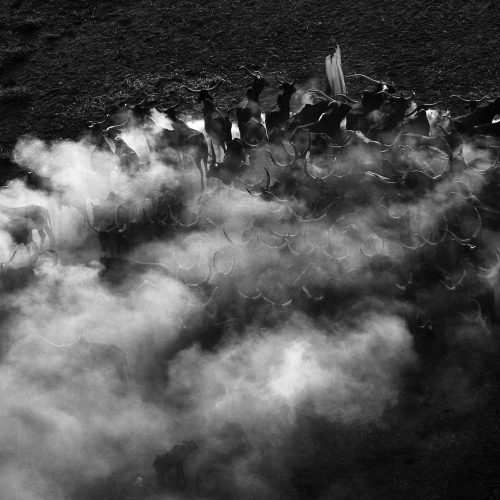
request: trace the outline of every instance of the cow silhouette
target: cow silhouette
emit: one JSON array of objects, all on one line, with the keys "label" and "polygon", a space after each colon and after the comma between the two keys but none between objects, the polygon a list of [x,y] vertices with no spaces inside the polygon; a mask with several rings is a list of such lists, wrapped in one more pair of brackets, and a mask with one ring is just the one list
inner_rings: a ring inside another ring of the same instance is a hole
[{"label": "cow silhouette", "polygon": [[155,469],[157,478],[158,486],[161,488],[165,487],[165,479],[172,469],[174,470],[178,484],[184,489],[186,483],[183,465],[188,456],[199,448],[197,444],[193,441],[183,441],[182,445],[176,445],[169,451],[162,455],[157,455],[154,460],[153,467]]}]

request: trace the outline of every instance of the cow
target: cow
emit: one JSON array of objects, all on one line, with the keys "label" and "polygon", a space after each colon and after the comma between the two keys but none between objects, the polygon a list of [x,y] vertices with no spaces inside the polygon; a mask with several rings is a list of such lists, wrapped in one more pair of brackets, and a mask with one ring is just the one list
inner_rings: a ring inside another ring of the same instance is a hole
[{"label": "cow", "polygon": [[285,131],[289,136],[294,134],[297,128],[313,123],[317,122],[321,115],[326,112],[331,101],[327,99],[321,99],[312,104],[305,104],[301,110],[290,117],[285,124]]},{"label": "cow", "polygon": [[496,138],[500,138],[500,121],[496,121],[496,122],[484,124],[482,125],[474,126],[471,132],[471,135],[478,135],[491,136]]},{"label": "cow", "polygon": [[290,138],[292,141],[296,134],[296,133],[303,129],[307,129],[316,134],[325,134],[331,138],[335,138],[339,135],[341,130],[340,128],[342,122],[352,107],[348,104],[331,99],[327,106],[325,111],[319,116],[316,122],[300,125],[296,127]]},{"label": "cow", "polygon": [[121,255],[128,248],[128,242],[125,233],[126,223],[119,226],[116,219],[116,209],[119,202],[119,198],[114,192],[110,192],[104,205],[97,205],[91,200],[86,201],[87,222],[91,229],[97,234],[102,253],[111,256]]},{"label": "cow", "polygon": [[150,113],[153,106],[153,103],[150,98],[147,96],[139,102],[133,105],[126,103],[124,107],[128,110],[132,119],[134,125],[139,126],[144,125]]},{"label": "cow", "polygon": [[9,234],[15,246],[16,251],[20,246],[24,246],[29,251],[37,246],[36,245],[33,240],[33,235],[32,233],[35,228],[34,223],[30,220],[22,218],[17,219],[15,218],[10,218],[0,225],[0,228]]},{"label": "cow", "polygon": [[11,207],[1,204],[0,205],[0,214],[5,215],[8,219],[19,220],[27,220],[26,227],[30,226],[31,230],[35,230],[38,232],[40,239],[40,245],[42,249],[47,236],[50,242],[51,247],[55,245],[55,237],[53,233],[49,213],[46,208],[36,205],[30,205],[18,207]]},{"label": "cow", "polygon": [[222,181],[225,185],[230,185],[236,177],[248,167],[245,162],[246,158],[245,148],[243,142],[239,139],[232,139],[228,144],[222,163],[217,163],[213,143],[211,146],[212,150],[211,161],[207,174],[207,178],[217,178]]},{"label": "cow", "polygon": [[166,129],[164,128],[157,134],[154,147],[158,149],[169,147],[178,151],[181,163],[183,162],[183,155],[185,154],[191,157],[199,171],[201,180],[201,189],[204,190],[204,175],[208,167],[208,147],[207,142],[203,133],[190,127],[183,121],[178,118],[176,109],[181,102],[181,97],[176,104],[167,108],[159,108],[158,110],[165,113],[169,119],[173,130]]},{"label": "cow", "polygon": [[253,144],[261,142],[267,139],[267,133],[262,123],[261,116],[261,111],[259,99],[261,93],[269,84],[262,74],[258,71],[253,72],[244,66],[240,68],[248,72],[253,78],[252,85],[247,89],[245,101],[236,109],[237,121],[238,127],[240,132],[240,136],[244,143]]},{"label": "cow", "polygon": [[18,250],[15,250],[8,261],[0,264],[0,290],[6,292],[15,291],[29,285],[36,277],[38,267],[42,261],[39,259],[47,257],[54,262],[58,261],[57,253],[53,250],[47,250],[42,252],[38,252],[28,263],[20,266],[14,266],[11,264]]},{"label": "cow", "polygon": [[496,115],[500,114],[500,97],[497,97],[494,101],[482,106],[477,106],[474,110],[467,114],[452,118],[452,122],[456,130],[460,133],[470,133],[474,131],[474,127],[491,124]]},{"label": "cow", "polygon": [[189,456],[194,452],[200,448],[194,441],[190,440],[189,441],[185,441],[180,445],[176,445],[167,452],[162,455],[156,455],[153,464],[156,474],[158,486],[163,489],[166,485],[166,477],[173,468],[176,480],[181,488],[185,488],[186,484],[184,469],[184,463]]},{"label": "cow", "polygon": [[224,80],[220,79],[218,83],[213,86],[208,88],[194,89],[184,85],[180,88],[184,88],[191,92],[198,94],[198,102],[203,104],[203,113],[205,129],[206,132],[213,142],[224,150],[229,142],[231,141],[232,135],[231,129],[232,125],[228,117],[218,110],[215,105],[214,100],[210,92],[218,88]]},{"label": "cow", "polygon": [[112,138],[115,146],[115,155],[118,160],[118,165],[120,169],[128,175],[132,177],[138,174],[141,170],[143,166],[137,153],[125,142],[121,136],[117,135]]},{"label": "cow", "polygon": [[270,141],[281,139],[282,135],[281,132],[283,128],[290,116],[290,103],[292,95],[296,92],[295,84],[295,80],[291,82],[287,82],[276,77],[276,79],[280,86],[283,92],[277,98],[277,104],[278,110],[272,111],[265,114],[265,122],[268,135]]}]

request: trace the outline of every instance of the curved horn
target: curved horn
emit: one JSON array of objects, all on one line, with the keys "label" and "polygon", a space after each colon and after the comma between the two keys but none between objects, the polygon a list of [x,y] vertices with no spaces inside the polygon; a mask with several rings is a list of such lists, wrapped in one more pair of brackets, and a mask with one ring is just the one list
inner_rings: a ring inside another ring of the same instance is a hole
[{"label": "curved horn", "polygon": [[388,148],[384,150],[381,150],[381,153],[386,153],[392,150],[392,148],[394,148],[400,140],[403,134],[403,129],[402,127],[400,131],[399,131],[392,144],[389,145],[385,144],[383,145]]},{"label": "curved horn", "polygon": [[276,75],[275,74],[275,78],[278,83],[282,85],[285,83],[287,82],[284,80],[280,80],[278,76]]},{"label": "curved horn", "polygon": [[191,303],[187,304],[194,308],[199,308],[201,309],[207,306],[212,302],[214,297],[216,293],[219,289],[219,287],[215,287],[211,293],[209,297],[204,303],[200,304],[193,304]]},{"label": "curved horn", "polygon": [[254,228],[252,228],[252,235],[245,241],[239,243],[234,241],[228,234],[226,229],[223,226],[222,230],[225,237],[232,245],[237,246],[245,246],[249,244],[254,238],[256,233]]},{"label": "curved horn", "polygon": [[[273,305],[278,306],[284,307],[288,306],[292,303],[292,299],[284,300],[281,302],[277,302],[269,298],[265,295],[264,291],[260,290],[258,290],[262,293],[262,298],[267,302]],[[272,286],[279,286],[284,289],[284,285],[276,283],[278,284]]]},{"label": "curved horn", "polygon": [[433,103],[425,103],[419,104],[417,108],[424,109],[432,108],[440,105],[443,104],[443,101],[437,101]]},{"label": "curved horn", "polygon": [[306,156],[304,163],[304,172],[306,176],[314,180],[318,181],[322,181],[326,179],[332,175],[335,169],[335,165],[333,164],[331,169],[326,175],[317,177],[310,173],[308,169],[309,158],[307,157]]},{"label": "curved horn", "polygon": [[266,184],[264,190],[264,191],[268,192],[270,188],[271,180],[271,176],[269,171],[266,166],[264,169],[266,173]]},{"label": "curved horn", "polygon": [[480,323],[482,319],[482,309],[480,303],[475,299],[471,299],[470,301],[471,303],[475,303],[476,305],[477,310],[474,317],[471,317],[461,312],[460,314],[467,320],[473,323]]},{"label": "curved horn", "polygon": [[[279,167],[284,169],[288,168],[292,168],[296,163],[299,158],[299,154],[297,149],[294,143],[290,142],[294,150],[294,155],[292,161],[286,164],[282,164],[276,161],[272,153],[269,149],[265,149],[269,154],[272,162]],[[283,143],[282,146],[286,153],[286,151]]]},{"label": "curved horn", "polygon": [[121,124],[110,126],[103,130],[104,133],[109,133],[109,132],[114,130],[118,130],[129,122],[130,118],[127,118],[127,120]]},{"label": "curved horn", "polygon": [[383,239],[378,236],[374,235],[371,235],[369,239],[376,239],[381,242],[380,248],[372,254],[367,253],[364,249],[364,246],[367,240],[361,243],[360,248],[360,252],[365,256],[369,258],[371,258],[377,255],[381,254],[382,251],[385,245],[385,243]]},{"label": "curved horn", "polygon": [[52,346],[59,348],[68,348],[74,345],[78,342],[79,342],[82,337],[82,334],[77,338],[69,343],[65,344],[61,344],[57,343],[51,341],[46,338],[40,333],[40,337],[41,337],[43,341]]},{"label": "curved horn", "polygon": [[224,79],[220,79],[214,86],[206,88],[205,90],[210,91],[212,91],[218,88],[225,80]]},{"label": "curved horn", "polygon": [[306,286],[305,285],[301,287],[304,294],[308,299],[313,301],[315,302],[319,302],[324,300],[324,294],[316,297],[311,294]]},{"label": "curved horn", "polygon": [[259,145],[259,143],[258,142],[254,143],[247,142],[245,139],[240,139],[244,145],[250,149],[254,150],[258,149]]},{"label": "curved horn", "polygon": [[253,295],[247,294],[248,293],[243,293],[239,287],[237,287],[238,291],[238,294],[244,298],[244,299],[251,300],[255,301],[262,297],[262,293],[258,290],[257,289],[255,290]]},{"label": "curved horn", "polygon": [[[400,202],[404,204],[404,210],[402,214],[397,216],[392,214],[391,215],[390,208],[386,204],[387,193],[385,193],[381,198],[379,201],[379,205],[383,207],[387,212],[388,216],[393,219],[398,220],[405,216],[407,212],[409,207],[408,206],[404,201]],[[400,194],[396,195],[402,198],[404,197]]]},{"label": "curved horn", "polygon": [[[119,212],[122,207],[125,207],[129,204],[127,203],[121,203],[117,208],[115,212],[115,225],[118,229],[119,225],[118,218]],[[130,216],[130,212],[128,211],[127,214],[127,221],[125,224],[126,226],[129,221]],[[128,207],[127,206],[127,211],[128,209]]]},{"label": "curved horn", "polygon": [[163,108],[157,107],[158,111],[163,112],[167,112],[174,109],[179,106],[182,102],[183,100],[182,96],[179,96],[178,101],[174,104],[173,105],[166,108]]},{"label": "curved horn", "polygon": [[461,284],[464,279],[466,275],[466,271],[467,270],[463,269],[462,273],[456,283],[450,285],[444,281],[442,280],[439,281],[446,287],[448,291],[456,291],[457,287]]},{"label": "curved horn", "polygon": [[286,235],[278,233],[275,231],[268,225],[267,228],[270,233],[275,236],[281,238],[289,239],[293,237],[295,237],[299,235],[301,231],[300,230],[295,234],[290,234],[289,231]]},{"label": "curved horn", "polygon": [[189,91],[193,93],[197,93],[204,89],[194,89],[189,87],[185,85],[182,85],[178,88],[180,89],[184,88]]},{"label": "curved horn", "polygon": [[[415,236],[423,241],[423,244],[428,244],[432,246],[435,246],[444,241],[446,237],[448,230],[448,222],[445,216],[444,218],[445,226],[443,229],[443,236],[439,239],[435,241],[432,241],[424,236],[418,233],[414,233],[413,236]],[[441,227],[438,229],[441,230]]]},{"label": "curved horn", "polygon": [[[344,144],[339,146],[334,144],[329,143],[329,140],[327,140],[327,146],[329,149],[340,150],[344,149],[346,147],[352,143],[356,137],[356,133],[355,131],[347,130],[346,132],[351,132],[350,137],[350,139]],[[372,141],[375,142],[377,141]]]},{"label": "curved horn", "polygon": [[352,99],[346,95],[339,93],[341,94],[336,94],[335,97],[340,97],[346,100],[351,103],[355,104],[359,102],[357,101]]},{"label": "curved horn", "polygon": [[143,206],[143,212],[146,218],[150,223],[155,224],[158,222],[154,220],[153,220],[147,212],[147,211]]},{"label": "curved horn", "polygon": [[309,94],[318,95],[326,100],[327,100],[330,102],[337,102],[336,99],[317,89],[310,89],[306,91],[305,94]]},{"label": "curved horn", "polygon": [[292,243],[292,239],[287,239],[286,243],[290,252],[297,256],[304,256],[312,254],[316,249],[316,245],[314,243],[308,242],[309,246],[309,250],[308,248],[305,252],[300,252],[294,248]]},{"label": "curved horn", "polygon": [[361,77],[373,83],[380,84],[383,82],[381,81],[379,81],[367,76],[367,75],[362,74],[358,74],[354,73],[356,74],[348,75],[344,78]]},{"label": "curved horn", "polygon": [[200,219],[200,209],[195,215],[193,221],[189,223],[185,224],[179,221],[178,220],[178,225],[183,228],[191,228],[198,224]]},{"label": "curved horn", "polygon": [[460,244],[465,245],[470,244],[470,242],[478,236],[481,230],[482,226],[482,219],[480,214],[476,207],[472,207],[478,219],[478,223],[473,235],[468,238],[460,238],[447,228],[445,230],[453,239],[455,241]]},{"label": "curved horn", "polygon": [[490,96],[483,96],[482,98],[478,99],[467,99],[461,96],[457,95],[453,94],[455,95],[450,95],[450,99],[453,98],[460,100],[468,104],[475,103],[480,103],[486,100],[487,101],[492,98],[488,97]]},{"label": "curved horn", "polygon": [[411,100],[415,98],[416,96],[415,90],[414,92],[413,90],[411,95],[406,97],[407,96],[400,96],[403,98],[408,101],[409,100]]},{"label": "curved horn", "polygon": [[[208,273],[206,277],[200,282],[196,283],[189,282],[185,280],[181,277],[182,282],[187,286],[190,287],[199,287],[208,283],[212,275],[212,268],[209,263],[208,266]],[[193,267],[189,269],[192,269],[196,266],[193,266]]]},{"label": "curved horn", "polygon": [[491,279],[495,277],[498,273],[500,269],[500,256],[499,251],[495,250],[496,263],[492,266],[489,268],[485,268],[478,266],[482,276],[487,279]]},{"label": "curved horn", "polygon": [[230,270],[226,272],[219,270],[216,263],[216,256],[222,249],[222,248],[217,250],[213,253],[212,264],[213,262],[213,267],[217,273],[221,274],[224,276],[228,276],[232,274],[234,270],[235,263],[235,259],[233,256]]},{"label": "curved horn", "polygon": [[253,77],[260,77],[263,76],[259,73],[261,72],[253,72],[246,67],[247,66],[242,65],[239,69],[243,69],[244,70],[250,75]]}]

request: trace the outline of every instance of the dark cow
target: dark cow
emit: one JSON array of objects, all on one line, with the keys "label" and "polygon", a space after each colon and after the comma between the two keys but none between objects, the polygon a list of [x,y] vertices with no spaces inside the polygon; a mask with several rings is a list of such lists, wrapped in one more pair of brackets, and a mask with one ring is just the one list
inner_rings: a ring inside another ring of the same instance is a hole
[{"label": "dark cow", "polygon": [[133,282],[141,278],[142,275],[149,273],[155,273],[164,276],[172,276],[172,274],[168,267],[160,263],[146,263],[119,257],[104,256],[99,260],[103,267],[99,274],[100,277],[113,284],[117,285],[129,280]]},{"label": "dark cow", "polygon": [[496,115],[500,114],[500,97],[497,97],[494,101],[483,106],[479,106],[471,112],[467,114],[453,118],[452,122],[456,130],[460,133],[472,133],[475,127],[491,124]]},{"label": "dark cow", "polygon": [[251,143],[260,142],[266,139],[267,135],[264,127],[261,122],[261,111],[259,99],[261,93],[266,86],[268,86],[268,82],[260,72],[256,71],[253,72],[244,66],[240,67],[248,72],[253,78],[252,86],[247,89],[246,98],[245,102],[236,109],[237,122],[241,138],[245,143]]},{"label": "dark cow", "polygon": [[155,149],[162,149],[169,147],[179,152],[181,164],[183,160],[182,155],[185,154],[191,157],[199,171],[201,179],[201,188],[204,189],[204,173],[208,166],[208,146],[204,134],[190,127],[183,121],[178,118],[176,108],[181,103],[181,98],[177,103],[165,109],[160,108],[159,111],[164,112],[170,120],[173,130],[163,129],[157,136],[154,144]]},{"label": "dark cow", "polygon": [[39,265],[40,265],[44,258],[47,258],[57,263],[58,257],[54,250],[48,250],[39,253],[27,264],[19,266],[13,266],[11,263],[18,250],[15,250],[8,262],[0,264],[0,289],[4,292],[9,292],[18,290],[27,286],[36,278],[36,272]]},{"label": "dark cow", "polygon": [[485,124],[484,125],[474,126],[471,132],[471,135],[482,135],[496,137],[496,138],[500,137],[500,121],[497,122]]},{"label": "dark cow", "polygon": [[10,219],[18,220],[23,219],[27,220],[29,222],[26,226],[30,225],[32,230],[36,230],[38,232],[41,242],[41,247],[43,247],[46,236],[48,236],[51,246],[55,246],[55,237],[53,233],[49,214],[46,208],[36,205],[30,205],[18,207],[11,207],[1,204],[0,205],[0,212]]},{"label": "dark cow", "polygon": [[291,136],[299,127],[317,122],[322,114],[327,111],[330,101],[327,99],[322,99],[313,104],[307,104],[298,112],[290,117],[285,124],[285,131]]},{"label": "dark cow", "polygon": [[265,114],[265,122],[268,135],[271,142],[282,137],[281,132],[290,115],[290,103],[292,95],[296,92],[295,84],[295,80],[292,82],[287,82],[276,77],[276,79],[280,85],[280,87],[284,92],[277,97],[277,104],[278,110],[272,111]]},{"label": "dark cow", "polygon": [[16,247],[16,249],[20,246],[25,246],[29,251],[34,245],[32,232],[36,228],[32,220],[22,218],[18,219],[12,218],[1,224],[0,228],[8,233]]},{"label": "dark cow", "polygon": [[297,132],[302,129],[307,129],[316,134],[325,134],[330,137],[333,138],[337,137],[340,133],[340,126],[343,120],[351,109],[351,105],[341,102],[331,100],[328,105],[324,113],[322,113],[316,122],[298,126],[295,130],[291,137],[292,141]]},{"label": "dark cow", "polygon": [[125,104],[125,108],[130,112],[130,115],[135,125],[142,126],[146,121],[149,115],[154,104],[152,100],[147,96],[139,102],[133,105]]},{"label": "dark cow", "polygon": [[116,219],[116,212],[119,202],[119,198],[114,192],[110,192],[104,205],[94,205],[91,200],[87,200],[86,205],[86,209],[87,215],[86,219],[88,224],[97,234],[102,253],[109,256],[114,256],[121,255],[128,247],[128,243],[125,232],[126,223],[119,226]]},{"label": "dark cow", "polygon": [[217,163],[215,157],[215,152],[212,144],[212,159],[207,174],[207,178],[215,177],[221,180],[226,185],[231,184],[236,177],[248,167],[245,162],[246,158],[245,148],[243,142],[239,139],[232,139],[228,144],[227,150],[224,156],[222,163]]},{"label": "dark cow", "polygon": [[157,455],[153,462],[153,468],[155,469],[158,485],[161,489],[166,486],[166,478],[172,469],[174,470],[177,483],[182,488],[186,487],[186,482],[184,470],[184,463],[189,456],[194,452],[200,448],[194,441],[185,441],[180,445],[176,445],[169,451],[162,455]]},{"label": "dark cow", "polygon": [[231,126],[231,122],[227,116],[226,116],[216,108],[211,92],[220,86],[220,84],[225,80],[219,80],[219,82],[213,86],[208,88],[195,89],[185,86],[180,87],[186,89],[191,92],[198,94],[198,102],[203,103],[203,113],[205,129],[206,132],[214,143],[220,146],[225,150],[226,146],[232,138]]},{"label": "dark cow", "polygon": [[406,119],[403,124],[404,131],[408,133],[412,133],[421,135],[425,136],[429,136],[430,130],[430,126],[425,109],[420,109],[414,111],[411,116]]},{"label": "dark cow", "polygon": [[115,146],[115,155],[118,159],[118,164],[121,170],[131,177],[135,176],[143,167],[139,158],[138,154],[129,146],[125,142],[121,137],[117,135],[113,139]]}]

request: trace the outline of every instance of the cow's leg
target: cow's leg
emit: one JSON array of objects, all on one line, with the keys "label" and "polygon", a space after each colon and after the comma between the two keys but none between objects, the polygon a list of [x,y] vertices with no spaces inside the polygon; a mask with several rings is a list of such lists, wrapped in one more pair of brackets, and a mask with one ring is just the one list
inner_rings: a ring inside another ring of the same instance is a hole
[{"label": "cow's leg", "polygon": [[181,461],[177,466],[177,472],[178,480],[179,484],[182,489],[185,489],[186,485],[186,483],[183,465]]},{"label": "cow's leg", "polygon": [[40,238],[40,249],[43,249],[46,236],[45,232],[43,227],[38,227],[37,230],[38,233]]},{"label": "cow's leg", "polygon": [[204,173],[202,164],[202,160],[201,156],[197,150],[193,155],[193,159],[199,171],[201,179],[201,191],[204,191]]},{"label": "cow's leg", "polygon": [[179,166],[181,171],[185,170],[184,169],[184,156],[182,152],[182,150],[178,150]]},{"label": "cow's leg", "polygon": [[164,488],[165,486],[165,471],[164,471],[159,468],[156,471],[157,479],[157,483],[159,488]]},{"label": "cow's leg", "polygon": [[50,247],[54,247],[56,243],[54,234],[52,230],[52,226],[49,214],[47,212],[42,228],[48,236],[49,238],[50,243]]}]

